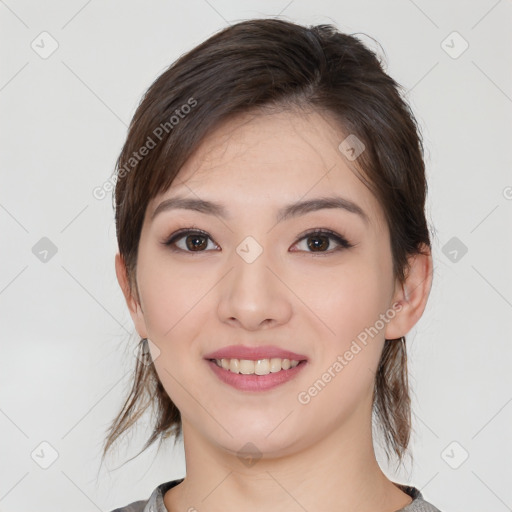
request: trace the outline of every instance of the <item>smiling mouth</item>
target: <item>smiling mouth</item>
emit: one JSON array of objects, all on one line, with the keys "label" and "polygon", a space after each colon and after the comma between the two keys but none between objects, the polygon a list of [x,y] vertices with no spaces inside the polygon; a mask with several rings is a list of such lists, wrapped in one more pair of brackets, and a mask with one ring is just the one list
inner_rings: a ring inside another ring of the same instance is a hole
[{"label": "smiling mouth", "polygon": [[273,358],[253,360],[243,359],[224,359],[209,359],[209,360],[225,370],[233,373],[251,375],[261,375],[261,376],[288,370],[306,362],[306,360],[294,360],[278,358]]}]

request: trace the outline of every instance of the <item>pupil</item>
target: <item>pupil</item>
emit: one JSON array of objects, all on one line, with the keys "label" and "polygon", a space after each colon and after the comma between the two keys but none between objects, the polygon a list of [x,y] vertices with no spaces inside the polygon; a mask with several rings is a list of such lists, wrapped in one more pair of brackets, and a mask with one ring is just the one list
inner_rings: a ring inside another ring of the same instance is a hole
[{"label": "pupil", "polygon": [[[191,250],[205,248],[205,237],[201,235],[189,235],[186,240],[187,242],[187,248]],[[199,246],[194,243],[202,239],[203,239],[203,243],[199,242]]]},{"label": "pupil", "polygon": [[327,249],[328,245],[328,238],[324,236],[317,236],[313,237],[310,237],[309,240],[312,240],[317,242],[321,239],[324,241],[319,244],[314,242],[312,243],[308,242],[308,247],[311,249]]}]

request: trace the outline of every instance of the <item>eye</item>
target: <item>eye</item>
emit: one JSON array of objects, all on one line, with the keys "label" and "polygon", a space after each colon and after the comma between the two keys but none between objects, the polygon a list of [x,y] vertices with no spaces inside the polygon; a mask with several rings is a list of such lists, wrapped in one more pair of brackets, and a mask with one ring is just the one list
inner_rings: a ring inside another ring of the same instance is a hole
[{"label": "eye", "polygon": [[[306,232],[295,245],[306,241],[304,248],[301,250],[306,250],[306,252],[321,253],[329,253],[353,247],[353,245],[342,236],[335,232],[325,229],[316,229]],[[328,250],[331,245],[331,240],[333,240],[338,246],[333,249]]]},{"label": "eye", "polygon": [[170,238],[165,241],[164,245],[171,247],[171,250],[189,252],[204,252],[208,247],[208,240],[213,242],[208,234],[201,230],[185,228],[173,233]]},{"label": "eye", "polygon": [[[312,229],[302,235],[292,248],[306,241],[305,245],[300,251],[329,254],[340,250],[350,248],[354,246],[342,236],[335,232],[327,229]],[[175,232],[163,243],[174,251],[193,252],[205,252],[209,249],[218,248],[207,232],[197,229],[185,228]],[[333,240],[337,247],[330,248]],[[213,245],[208,245],[210,240]]]}]

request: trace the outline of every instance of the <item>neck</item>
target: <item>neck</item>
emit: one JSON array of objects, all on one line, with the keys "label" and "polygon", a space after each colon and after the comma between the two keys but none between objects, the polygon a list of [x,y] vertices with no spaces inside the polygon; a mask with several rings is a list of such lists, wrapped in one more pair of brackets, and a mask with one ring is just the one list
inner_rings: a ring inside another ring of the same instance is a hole
[{"label": "neck", "polygon": [[[165,493],[164,502],[169,512],[180,510],[198,510],[206,512],[235,511],[254,512],[264,510],[271,512],[283,511],[300,512],[317,510],[339,512],[347,511],[356,512],[394,512],[410,503],[412,499],[397,487],[384,474],[376,461],[371,434],[371,422],[352,421],[352,425],[345,424],[336,431],[303,447],[291,447],[286,455],[278,456],[264,454],[252,463],[247,460],[243,462],[238,454],[211,443],[192,426],[184,420],[183,431],[187,472],[185,481]],[[361,431],[361,425],[369,425],[368,431]]]}]

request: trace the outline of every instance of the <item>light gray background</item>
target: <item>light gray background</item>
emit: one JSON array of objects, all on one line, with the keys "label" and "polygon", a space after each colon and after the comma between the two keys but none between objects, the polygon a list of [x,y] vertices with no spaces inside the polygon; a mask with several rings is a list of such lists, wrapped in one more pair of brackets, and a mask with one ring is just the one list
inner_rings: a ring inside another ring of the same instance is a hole
[{"label": "light gray background", "polygon": [[[512,106],[512,4],[511,0],[440,1],[276,1],[192,0],[187,2],[74,0],[69,2],[0,0],[1,38],[0,52],[1,156],[0,223],[2,235],[0,277],[1,342],[0,377],[0,511],[108,510],[138,499],[146,499],[157,484],[184,475],[183,447],[170,444],[155,457],[156,447],[118,469],[112,470],[140,450],[148,432],[142,427],[120,449],[118,458],[98,467],[104,431],[123,402],[135,361],[132,351],[137,339],[114,273],[115,231],[111,199],[95,200],[91,191],[110,176],[138,101],[151,82],[178,56],[229,23],[248,18],[278,16],[305,24],[334,23],[344,32],[368,34],[380,42],[386,54],[388,72],[406,88],[408,98],[423,129],[429,180],[428,216],[436,231],[433,238],[435,267],[434,286],[424,316],[408,337],[416,432],[411,446],[416,461],[392,479],[417,486],[429,500],[444,511],[511,510],[512,408],[511,366],[512,260],[511,226],[512,214],[511,136]],[[49,238],[59,251],[44,263],[32,251],[43,236]],[[55,53],[42,59],[51,49],[52,38],[59,44]],[[362,39],[381,54],[373,41],[362,34]],[[41,466],[51,462],[54,449],[59,457],[45,470]],[[465,40],[470,45],[460,56]]]}]

